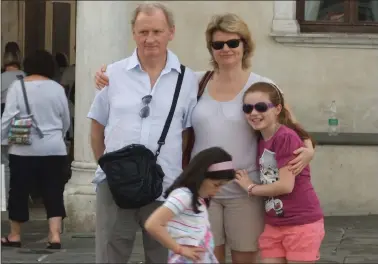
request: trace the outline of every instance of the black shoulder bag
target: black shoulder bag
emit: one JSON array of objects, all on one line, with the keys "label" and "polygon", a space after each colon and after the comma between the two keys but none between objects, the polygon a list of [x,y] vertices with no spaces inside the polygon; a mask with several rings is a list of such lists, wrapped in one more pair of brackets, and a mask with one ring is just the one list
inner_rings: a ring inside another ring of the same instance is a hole
[{"label": "black shoulder bag", "polygon": [[161,135],[158,141],[158,147],[155,154],[149,149],[143,145],[139,144],[132,144],[116,151],[107,153],[100,157],[98,163],[106,175],[107,182],[111,193],[116,204],[123,209],[139,208],[148,204],[154,201],[161,196],[163,190],[162,183],[165,175],[161,167],[157,162],[157,158],[160,153],[161,147],[165,144],[165,140],[173,117],[179,96],[182,83],[185,71],[185,66],[181,65],[181,72],[178,77],[171,107]]}]

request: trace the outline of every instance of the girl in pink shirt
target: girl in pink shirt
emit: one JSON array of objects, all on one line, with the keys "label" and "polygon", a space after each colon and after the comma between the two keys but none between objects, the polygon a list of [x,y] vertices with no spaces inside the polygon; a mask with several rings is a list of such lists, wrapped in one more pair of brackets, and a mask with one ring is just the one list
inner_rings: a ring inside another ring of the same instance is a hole
[{"label": "girl in pink shirt", "polygon": [[319,249],[325,234],[323,216],[319,200],[311,183],[309,166],[305,167],[299,175],[294,175],[288,168],[288,162],[293,159],[293,151],[303,146],[303,140],[311,138],[309,134],[297,124],[293,122],[288,111],[284,108],[284,98],[278,87],[271,83],[261,82],[252,85],[245,93],[243,99],[243,108],[247,121],[260,136],[258,151],[258,163],[260,167],[260,177],[261,183],[254,182],[249,179],[247,172],[242,170],[237,172],[236,181],[251,195],[265,197],[265,228],[259,239],[260,256],[265,263],[314,262],[319,259]]}]

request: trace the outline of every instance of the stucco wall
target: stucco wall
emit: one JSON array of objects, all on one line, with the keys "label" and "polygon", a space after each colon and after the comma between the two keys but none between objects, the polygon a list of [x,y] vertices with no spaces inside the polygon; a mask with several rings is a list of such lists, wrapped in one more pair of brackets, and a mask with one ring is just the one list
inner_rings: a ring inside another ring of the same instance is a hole
[{"label": "stucco wall", "polygon": [[376,166],[378,159],[378,147],[340,146],[317,146],[315,157],[311,164],[311,169],[312,181],[320,199],[324,211],[326,215],[355,215],[378,214],[378,194],[377,190],[378,182],[378,172]]}]

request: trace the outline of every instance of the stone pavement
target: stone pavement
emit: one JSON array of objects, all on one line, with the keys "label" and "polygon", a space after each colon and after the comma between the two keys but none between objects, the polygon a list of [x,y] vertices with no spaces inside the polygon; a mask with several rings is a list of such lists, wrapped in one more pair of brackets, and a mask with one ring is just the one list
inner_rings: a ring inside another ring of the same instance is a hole
[{"label": "stone pavement", "polygon": [[[325,221],[326,225],[326,236],[323,242],[321,250],[321,262],[326,263],[378,263],[378,215],[374,216],[327,217]],[[2,248],[2,263],[94,263],[95,259],[94,248],[94,234],[71,234],[65,233],[62,237],[62,244],[64,249],[56,251],[44,249],[46,243],[47,225],[46,221],[40,220],[35,220],[24,225],[23,244],[23,248],[19,249]],[[130,263],[139,263],[144,260],[142,246],[141,236],[139,232]],[[7,221],[3,221],[1,234],[6,235],[9,229]]]}]

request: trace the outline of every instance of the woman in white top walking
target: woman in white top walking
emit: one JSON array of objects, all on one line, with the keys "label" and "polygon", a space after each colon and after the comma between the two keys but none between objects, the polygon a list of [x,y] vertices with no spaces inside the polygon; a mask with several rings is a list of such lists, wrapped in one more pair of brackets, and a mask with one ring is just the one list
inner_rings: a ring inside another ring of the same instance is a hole
[{"label": "woman in white top walking", "polygon": [[[63,193],[68,170],[67,153],[64,137],[70,125],[70,119],[67,100],[63,87],[51,79],[55,72],[55,63],[51,54],[46,51],[37,51],[24,60],[24,70],[27,76],[24,80],[26,93],[31,113],[33,117],[33,125],[30,131],[31,145],[13,144],[9,146],[10,189],[9,193],[8,206],[10,225],[10,234],[1,239],[2,246],[13,247],[21,247],[21,224],[29,220],[28,200],[34,181],[40,188],[49,223],[49,238],[47,248],[52,249],[61,249],[60,239],[61,223],[66,214],[63,201]],[[21,83],[18,79],[10,87],[7,95],[5,108],[1,122],[2,141],[7,141],[13,119],[28,117],[28,112]]]},{"label": "woman in white top walking", "polygon": [[145,223],[145,228],[156,240],[160,242],[169,249],[168,263],[219,263],[213,252],[214,246],[210,225],[208,219],[207,206],[204,199],[214,196],[223,185],[234,179],[235,175],[231,155],[222,149],[217,147],[213,147],[202,151],[192,159],[189,165],[166,192],[167,199],[164,204],[153,213]]}]

